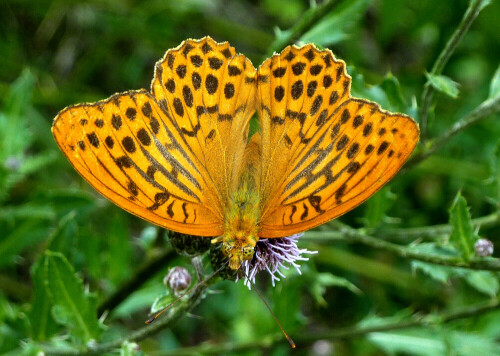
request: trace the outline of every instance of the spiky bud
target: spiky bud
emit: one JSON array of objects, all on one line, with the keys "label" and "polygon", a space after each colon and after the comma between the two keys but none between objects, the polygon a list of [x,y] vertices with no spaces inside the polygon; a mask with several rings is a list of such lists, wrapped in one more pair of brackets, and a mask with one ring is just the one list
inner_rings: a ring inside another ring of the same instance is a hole
[{"label": "spiky bud", "polygon": [[188,270],[182,267],[175,267],[170,269],[169,273],[164,277],[163,283],[167,286],[173,291],[175,295],[180,295],[184,291],[188,289],[191,283],[191,276]]}]

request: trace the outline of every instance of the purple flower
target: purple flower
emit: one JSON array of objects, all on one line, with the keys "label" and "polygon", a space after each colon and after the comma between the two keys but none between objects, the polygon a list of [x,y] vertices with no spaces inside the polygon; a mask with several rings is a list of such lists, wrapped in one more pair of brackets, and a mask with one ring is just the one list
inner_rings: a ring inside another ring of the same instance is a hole
[{"label": "purple flower", "polygon": [[[284,274],[279,270],[282,268],[288,270],[290,265],[294,267],[300,275],[300,266],[296,261],[306,261],[310,258],[303,257],[302,254],[316,254],[318,251],[310,251],[306,249],[299,249],[297,245],[297,240],[304,234],[302,233],[282,238],[261,239],[257,242],[252,260],[244,261],[241,267],[244,273],[243,275],[245,278],[244,284],[250,289],[255,280],[256,275],[261,271],[266,271],[270,274],[273,287],[275,286],[275,281],[280,281],[280,277],[286,278]],[[236,282],[240,279],[237,276]]]},{"label": "purple flower", "polygon": [[170,287],[174,294],[178,296],[190,286],[191,282],[191,276],[188,270],[182,267],[177,266],[171,269],[165,277],[163,281],[165,285]]},{"label": "purple flower", "polygon": [[494,251],[494,247],[493,243],[489,240],[485,238],[480,238],[475,244],[474,246],[476,254],[477,255],[483,257],[491,256],[492,255]]}]

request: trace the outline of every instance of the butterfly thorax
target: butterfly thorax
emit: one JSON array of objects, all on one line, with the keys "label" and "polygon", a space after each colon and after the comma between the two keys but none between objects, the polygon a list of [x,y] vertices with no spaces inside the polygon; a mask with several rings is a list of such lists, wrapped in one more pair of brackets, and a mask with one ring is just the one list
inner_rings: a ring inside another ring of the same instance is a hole
[{"label": "butterfly thorax", "polygon": [[254,188],[253,182],[249,175],[245,174],[241,181],[238,188],[230,197],[225,216],[225,230],[222,236],[222,251],[229,259],[229,265],[231,269],[235,270],[239,269],[243,261],[252,259],[254,252],[254,248],[259,238],[257,237],[259,213],[259,198],[258,194]]}]

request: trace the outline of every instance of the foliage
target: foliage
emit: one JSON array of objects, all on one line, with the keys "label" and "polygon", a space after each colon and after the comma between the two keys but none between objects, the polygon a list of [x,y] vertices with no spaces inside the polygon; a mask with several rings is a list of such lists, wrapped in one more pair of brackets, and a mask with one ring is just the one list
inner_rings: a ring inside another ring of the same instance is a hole
[{"label": "foliage", "polygon": [[414,157],[393,181],[362,206],[335,221],[305,234],[300,241],[301,247],[320,252],[302,263],[301,276],[292,267],[274,288],[264,273],[257,277],[257,286],[286,330],[298,344],[298,354],[379,355],[443,355],[500,354],[499,260],[497,251],[490,257],[476,256],[474,245],[479,237],[500,243],[500,69],[499,2],[479,0],[413,1],[388,0],[370,1],[223,1],[9,1],[0,4],[0,278],[0,354],[76,354],[86,352],[129,355],[214,353],[239,354],[287,354],[290,350],[268,310],[259,298],[242,284],[217,278],[197,287],[150,326],[143,325],[152,306],[156,309],[174,299],[161,281],[171,267],[178,265],[188,268],[196,282],[196,273],[210,274],[208,258],[192,260],[173,252],[163,231],[117,208],[99,195],[78,176],[55,145],[50,130],[52,119],[66,105],[105,98],[114,92],[149,87],[154,64],[165,52],[185,39],[209,35],[220,41],[226,40],[258,66],[263,58],[289,44],[311,42],[332,49],[336,56],[346,61],[354,95],[376,101],[385,109],[405,113],[418,119],[423,137]]}]

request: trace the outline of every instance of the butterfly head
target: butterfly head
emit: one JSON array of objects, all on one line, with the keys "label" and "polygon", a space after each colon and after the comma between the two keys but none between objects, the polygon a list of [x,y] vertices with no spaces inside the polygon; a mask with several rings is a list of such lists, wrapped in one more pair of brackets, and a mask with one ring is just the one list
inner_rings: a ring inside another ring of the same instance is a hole
[{"label": "butterfly head", "polygon": [[256,236],[252,236],[250,235],[244,236],[242,231],[238,231],[235,235],[232,235],[227,233],[223,235],[222,251],[229,259],[229,265],[231,269],[236,270],[240,268],[243,261],[247,260],[251,260],[253,258],[255,246],[258,239]]}]

